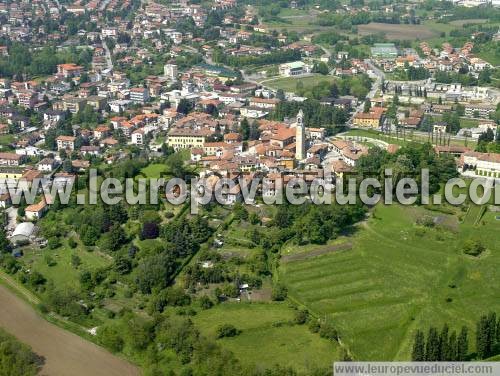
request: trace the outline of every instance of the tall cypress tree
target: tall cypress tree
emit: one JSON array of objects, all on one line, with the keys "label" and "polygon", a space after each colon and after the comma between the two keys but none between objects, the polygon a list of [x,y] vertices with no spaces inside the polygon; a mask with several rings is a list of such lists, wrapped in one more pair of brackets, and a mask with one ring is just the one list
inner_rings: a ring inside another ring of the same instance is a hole
[{"label": "tall cypress tree", "polygon": [[[491,344],[492,351],[494,346],[497,340],[497,319],[496,314],[497,313],[491,312],[488,317],[488,324],[489,336]],[[489,356],[490,356],[494,354],[490,353]]]},{"label": "tall cypress tree", "polygon": [[412,361],[424,361],[425,359],[425,341],[424,334],[421,330],[417,330],[415,337],[413,348],[412,357]]},{"label": "tall cypress tree", "polygon": [[426,347],[426,360],[429,361],[439,361],[439,336],[436,328],[432,327],[429,330]]},{"label": "tall cypress tree", "polygon": [[457,336],[456,331],[453,331],[450,336],[449,339],[448,345],[449,353],[449,358],[444,360],[454,361],[457,361],[458,355],[458,349]]},{"label": "tall cypress tree", "polygon": [[476,336],[476,348],[479,359],[484,359],[488,357],[491,352],[491,345],[490,330],[489,325],[490,327],[490,322],[487,316],[483,315],[477,323]]},{"label": "tall cypress tree", "polygon": [[459,335],[457,343],[457,360],[459,361],[465,361],[468,353],[468,345],[469,347],[468,340],[468,330],[466,326],[463,326]]},{"label": "tall cypress tree", "polygon": [[499,318],[497,323],[496,330],[496,342],[499,343],[500,343],[500,318]]},{"label": "tall cypress tree", "polygon": [[449,342],[448,344],[449,338],[449,329],[447,324],[444,324],[444,325],[441,332],[439,340],[439,360],[442,361],[449,360],[449,347],[448,349]]}]

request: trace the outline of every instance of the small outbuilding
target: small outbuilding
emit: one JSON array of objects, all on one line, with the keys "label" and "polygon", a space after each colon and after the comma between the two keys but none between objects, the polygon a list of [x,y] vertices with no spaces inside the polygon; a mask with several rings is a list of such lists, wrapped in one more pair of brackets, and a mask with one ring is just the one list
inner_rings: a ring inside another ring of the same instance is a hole
[{"label": "small outbuilding", "polygon": [[35,230],[36,228],[34,224],[30,222],[23,222],[16,226],[16,227],[10,239],[11,242],[14,243],[30,241],[31,237],[35,234]]}]

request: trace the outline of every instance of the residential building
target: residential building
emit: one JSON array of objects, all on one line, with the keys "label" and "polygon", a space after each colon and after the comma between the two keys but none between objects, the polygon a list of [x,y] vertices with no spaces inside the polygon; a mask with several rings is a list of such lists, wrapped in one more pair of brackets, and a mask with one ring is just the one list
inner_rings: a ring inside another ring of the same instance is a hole
[{"label": "residential building", "polygon": [[130,90],[130,100],[136,103],[144,104],[145,103],[149,100],[150,96],[149,94],[149,90],[146,88],[133,88],[131,89]]},{"label": "residential building", "polygon": [[33,221],[42,218],[48,209],[47,204],[43,198],[39,203],[35,204],[29,205],[25,208],[25,216],[27,220]]},{"label": "residential building", "polygon": [[50,158],[44,158],[38,163],[37,167],[38,171],[47,172],[51,172],[57,167],[57,163],[54,159]]},{"label": "residential building", "polygon": [[75,64],[71,63],[69,64],[59,64],[57,67],[57,74],[65,78],[79,77],[82,73],[84,68]]},{"label": "residential building", "polygon": [[73,151],[75,148],[75,141],[76,137],[72,136],[68,136],[63,135],[56,137],[57,146],[58,150],[68,150]]},{"label": "residential building", "polygon": [[15,153],[5,152],[0,152],[0,166],[18,166],[22,163],[23,159],[23,156]]},{"label": "residential building", "polygon": [[362,112],[355,114],[353,121],[353,125],[358,127],[373,128],[377,128],[381,127],[384,110],[384,108],[378,107],[373,107],[368,113]]},{"label": "residential building", "polygon": [[168,133],[167,144],[177,150],[181,149],[202,148],[206,141],[206,139],[212,132],[206,129],[195,130],[188,128],[172,128]]}]

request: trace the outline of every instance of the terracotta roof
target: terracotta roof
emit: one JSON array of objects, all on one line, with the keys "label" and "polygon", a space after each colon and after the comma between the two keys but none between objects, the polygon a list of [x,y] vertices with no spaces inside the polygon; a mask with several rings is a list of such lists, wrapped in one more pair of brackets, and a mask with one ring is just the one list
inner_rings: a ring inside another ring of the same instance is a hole
[{"label": "terracotta roof", "polygon": [[44,209],[47,205],[45,201],[45,200],[42,199],[39,203],[30,205],[25,208],[25,212],[35,212],[37,213]]}]

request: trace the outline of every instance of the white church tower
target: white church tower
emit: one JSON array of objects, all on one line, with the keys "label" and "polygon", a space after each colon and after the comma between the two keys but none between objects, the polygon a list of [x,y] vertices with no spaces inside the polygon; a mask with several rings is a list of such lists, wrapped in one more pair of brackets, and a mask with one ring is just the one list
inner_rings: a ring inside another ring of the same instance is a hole
[{"label": "white church tower", "polygon": [[298,113],[296,117],[296,147],[295,160],[302,160],[306,158],[306,145],[305,134],[304,115],[302,109]]}]

